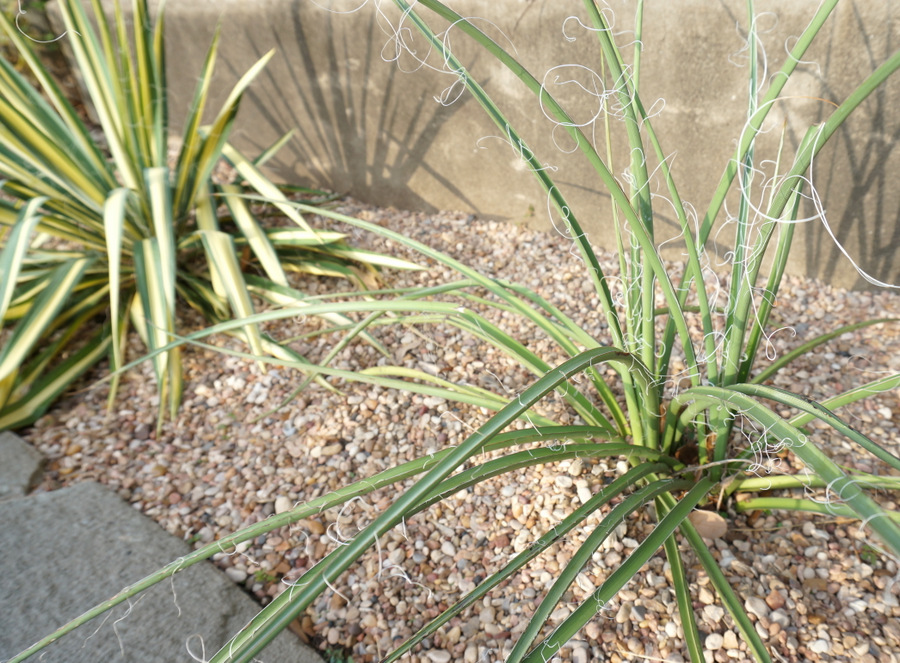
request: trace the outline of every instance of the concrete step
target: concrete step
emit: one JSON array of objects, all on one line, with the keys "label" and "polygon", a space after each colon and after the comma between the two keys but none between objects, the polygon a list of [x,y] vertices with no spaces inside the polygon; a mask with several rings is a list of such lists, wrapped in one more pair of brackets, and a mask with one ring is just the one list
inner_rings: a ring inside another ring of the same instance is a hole
[{"label": "concrete step", "polygon": [[[87,482],[56,491],[25,496],[41,463],[40,455],[13,434],[0,434],[0,498],[0,558],[0,661],[4,661],[89,608],[113,596],[117,591],[192,550],[184,541],[174,537],[99,483]],[[210,562],[200,562],[156,586],[56,642],[35,658],[45,663],[89,663],[106,662],[165,663],[205,661],[258,612],[259,606]],[[255,659],[268,662],[321,663],[321,658],[293,634],[285,631]]]}]

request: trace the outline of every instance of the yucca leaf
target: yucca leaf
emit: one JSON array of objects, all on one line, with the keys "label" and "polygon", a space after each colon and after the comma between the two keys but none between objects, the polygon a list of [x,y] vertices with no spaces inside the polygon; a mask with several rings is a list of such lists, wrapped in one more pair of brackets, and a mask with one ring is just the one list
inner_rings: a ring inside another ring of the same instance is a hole
[{"label": "yucca leaf", "polygon": [[[489,576],[472,591],[429,623],[385,658],[383,663],[390,663],[398,659],[426,637],[430,636],[446,623],[482,598],[493,589],[509,578],[555,543],[562,540],[570,531],[583,524],[587,517],[648,475],[657,472],[663,472],[669,467],[662,463],[654,463],[651,456],[604,487],[550,530],[539,537],[525,550],[520,553],[499,571]],[[641,449],[630,445],[629,450],[624,453],[641,455],[649,450]],[[541,429],[537,431],[549,439],[555,438],[547,429]]]},{"label": "yucca leaf", "polygon": [[99,206],[104,199],[102,184],[92,180],[85,171],[82,164],[72,163],[61,136],[49,136],[43,133],[4,99],[0,98],[0,114],[3,118],[3,123],[0,127],[0,135],[4,140],[4,148],[10,156],[15,155],[18,161],[28,164],[28,168],[17,171],[13,170],[11,161],[6,160],[5,167],[9,176],[18,176],[23,180],[39,187],[48,183],[56,187],[57,191],[44,188],[46,195],[51,196],[55,193],[64,192],[87,206]]},{"label": "yucca leaf", "polygon": [[[104,225],[107,249],[110,317],[110,336],[112,340],[112,368],[115,372],[124,362],[122,340],[125,329],[123,322],[126,318],[120,312],[121,286],[121,265],[123,234],[127,198],[131,193],[128,189],[120,188],[111,193],[104,207]],[[110,390],[111,398],[116,393],[119,376],[117,375]]]},{"label": "yucca leaf", "polygon": [[[122,52],[128,59],[126,63],[132,80],[131,95],[134,117],[149,118],[150,122],[136,129],[136,138],[139,146],[141,163],[146,167],[161,167],[166,165],[167,155],[167,142],[165,119],[160,113],[159,95],[165,93],[165,80],[158,65],[163,64],[156,60],[153,47],[154,37],[154,28],[149,16],[146,0],[133,0],[133,35],[134,59],[131,58],[127,48],[123,47]],[[119,40],[120,46],[126,44],[124,21],[116,25],[121,25]],[[162,8],[157,12],[157,29],[162,23]]]},{"label": "yucca leaf", "polygon": [[[69,40],[82,78],[92,101],[114,161],[126,187],[143,193],[143,186],[140,170],[128,147],[134,143],[126,138],[131,120],[117,73],[110,70],[115,64],[108,24],[101,8],[95,16],[101,37],[100,43],[93,27],[79,2],[64,2],[59,4],[59,9],[67,29],[73,33],[73,38]],[[91,0],[96,13],[100,4],[96,0]]]},{"label": "yucca leaf", "polygon": [[[896,554],[900,554],[900,529],[891,521],[885,517],[886,510],[879,505],[836,465],[816,444],[812,443],[804,433],[747,393],[758,395],[802,410],[809,406],[800,397],[757,385],[734,385],[729,389],[710,387],[695,387],[684,394],[685,399],[702,401],[706,399],[752,419],[772,436],[789,446],[792,452],[813,472],[827,481],[831,491],[838,496],[885,541]],[[819,406],[814,416],[862,445],[865,441],[864,437],[850,429],[827,410]],[[898,460],[883,449],[879,451],[893,464]],[[673,399],[673,404],[682,401],[680,396]]]},{"label": "yucca leaf", "polygon": [[[240,269],[233,241],[229,234],[219,231],[199,231],[211,269],[216,271],[221,282],[236,319],[240,320],[250,317],[254,313],[247,286]],[[245,338],[252,351],[259,356],[264,355],[258,328],[254,323],[247,323],[244,327]]]},{"label": "yucca leaf", "polygon": [[[690,585],[676,538],[673,534],[665,540],[664,547],[672,577],[672,585],[684,635],[685,646],[693,663],[704,663],[703,649],[694,614]],[[656,501],[657,508],[664,514],[668,511],[662,505],[664,496],[659,496]],[[685,519],[683,523],[690,523],[689,519]]]},{"label": "yucca leaf", "polygon": [[[6,75],[3,87],[3,96],[11,99],[15,97],[22,103],[22,109],[28,107],[33,112],[40,116],[39,125],[48,127],[51,132],[65,137],[73,149],[88,157],[89,167],[98,172],[107,172],[103,158],[95,143],[91,139],[82,121],[40,59],[18,28],[11,23],[5,12],[0,12],[0,26],[18,55],[27,65],[31,74],[35,77],[43,93],[49,100],[55,113],[51,111],[41,94],[21,77],[4,59],[0,59],[0,68]],[[18,93],[14,95],[6,94],[12,89],[11,84]]]},{"label": "yucca leaf", "polygon": [[42,376],[41,380],[31,385],[26,396],[5,404],[0,410],[0,430],[15,429],[29,425],[39,418],[72,383],[99,360],[108,351],[110,336],[101,329],[77,352],[68,357],[64,362]]},{"label": "yucca leaf", "polygon": [[546,638],[540,643],[522,660],[528,663],[540,663],[548,660],[613,598],[616,594],[664,544],[666,540],[687,517],[691,510],[704,498],[715,485],[713,481],[701,478],[660,521],[648,535],[619,567],[615,569],[601,586],[596,590]]},{"label": "yucca leaf", "polygon": [[266,233],[250,212],[246,201],[238,196],[242,190],[235,185],[227,185],[222,187],[223,199],[260,265],[271,280],[282,286],[288,285],[286,276],[282,268],[280,259]]},{"label": "yucca leaf", "polygon": [[[685,518],[679,529],[695,552],[711,581],[723,604],[738,627],[751,652],[760,663],[771,663],[765,646],[743,607],[742,601],[738,598],[720,566],[690,520]],[[686,579],[680,572],[676,583],[683,586],[679,602],[683,625],[689,622],[694,624],[694,631],[696,636],[696,627],[692,609],[692,601],[688,600],[690,588],[684,586]],[[657,501],[662,513],[666,513],[676,504],[670,495],[663,495]],[[667,546],[674,546],[674,539],[669,539]],[[676,573],[673,563],[673,580]],[[686,620],[684,614],[690,614]],[[700,660],[704,660],[700,651]],[[687,626],[684,631],[687,637]],[[696,658],[696,647],[693,654]]]},{"label": "yucca leaf", "polygon": [[294,131],[295,130],[291,129],[267,148],[257,157],[250,162],[257,168],[261,168],[293,137]]},{"label": "yucca leaf", "polygon": [[150,168],[145,171],[146,189],[148,193],[152,224],[157,242],[156,246],[159,253],[160,265],[159,276],[166,308],[166,315],[174,320],[175,305],[176,245],[169,184],[169,173],[166,167]]},{"label": "yucca leaf", "polygon": [[221,31],[221,25],[217,25],[198,81],[190,107],[190,111],[185,123],[176,170],[175,192],[173,197],[176,211],[175,216],[180,219],[190,207],[192,201],[197,199],[204,182],[200,177],[196,167],[198,157],[203,143],[200,132],[203,113],[208,99]]},{"label": "yucca leaf", "polygon": [[412,270],[422,270],[422,267],[412,262],[375,252],[357,249],[336,247],[329,250],[329,254],[350,260],[354,260],[362,263],[395,269]]},{"label": "yucca leaf", "polygon": [[76,260],[68,261],[58,266],[45,281],[41,292],[35,299],[28,312],[17,324],[13,332],[0,352],[0,381],[17,370],[52,326],[55,318],[67,301],[82,275],[91,262],[87,257]]},{"label": "yucca leaf", "polygon": [[[302,306],[306,304],[307,298],[303,292],[287,286],[282,286],[251,274],[245,274],[244,278],[249,291],[267,302],[279,306]],[[358,324],[345,315],[324,313],[318,317],[328,322],[337,329],[351,330],[345,337],[355,337],[354,328]],[[368,333],[364,331],[365,327],[361,327],[358,331],[364,339],[385,356],[390,355],[382,343]],[[337,343],[343,346],[343,339]]]},{"label": "yucca leaf", "polygon": [[[737,512],[746,512],[756,510],[776,510],[799,511],[810,513],[814,513],[831,517],[841,517],[859,519],[859,514],[849,507],[838,502],[784,497],[755,497],[736,503]],[[900,512],[885,510],[883,517],[890,520],[896,524],[900,525]]]},{"label": "yucca leaf", "polygon": [[296,208],[269,179],[264,176],[247,158],[227,142],[222,145],[221,153],[249,185],[253,189],[269,203],[276,207],[301,228],[308,231],[313,231]]},{"label": "yucca leaf", "polygon": [[[316,568],[320,576],[309,578],[305,575],[298,580],[296,592],[285,593],[275,599],[211,659],[211,663],[220,663],[225,659],[238,661],[248,660],[266,646],[270,640],[311,603],[317,594],[342,572],[385,532],[399,523],[408,511],[449,475],[510,423],[522,415],[544,396],[573,375],[580,373],[595,362],[625,362],[632,366],[634,357],[612,348],[599,348],[587,351],[560,365],[526,389],[461,444],[456,447],[412,487],[396,499],[392,505],[346,545],[327,556]],[[636,372],[636,377],[645,386],[645,374]]]},{"label": "yucca leaf", "polygon": [[[874,442],[838,417],[824,404],[815,402],[781,388],[759,385],[744,384],[734,386],[733,390],[740,393],[769,399],[797,409],[810,417],[818,419],[849,439],[855,442],[894,469],[900,471],[900,458]],[[798,426],[793,421],[789,425]]]},{"label": "yucca leaf", "polygon": [[[572,556],[570,560],[557,576],[555,581],[530,617],[528,625],[520,635],[513,649],[507,659],[508,663],[518,663],[524,659],[526,653],[562,599],[564,594],[575,581],[576,577],[587,564],[598,548],[627,517],[658,495],[675,490],[683,490],[691,487],[691,481],[664,479],[649,484],[640,488],[616,505],[587,536],[584,542]],[[597,613],[610,599],[606,599],[598,604]]]},{"label": "yucca leaf", "polygon": [[35,228],[41,219],[40,208],[47,198],[33,198],[18,214],[16,223],[6,237],[0,255],[0,330],[1,330],[17,285],[21,268],[30,247],[31,236]]},{"label": "yucca leaf", "polygon": [[196,154],[192,166],[197,172],[197,176],[193,186],[187,187],[184,193],[184,201],[193,201],[201,183],[205,183],[209,178],[212,171],[222,154],[232,124],[237,113],[239,103],[244,91],[275,54],[272,49],[256,62],[236,83],[212,124],[200,131],[202,141]]},{"label": "yucca leaf", "polygon": [[[132,308],[132,315],[137,326],[142,329],[142,337],[152,351],[165,347],[174,336],[174,327],[165,291],[167,279],[162,273],[163,266],[159,248],[159,241],[155,238],[146,238],[135,245],[134,259],[138,298]],[[169,361],[180,364],[180,357],[174,346],[160,353],[153,355],[153,364],[160,396],[160,422],[167,397],[174,401],[177,395],[169,389]]]}]

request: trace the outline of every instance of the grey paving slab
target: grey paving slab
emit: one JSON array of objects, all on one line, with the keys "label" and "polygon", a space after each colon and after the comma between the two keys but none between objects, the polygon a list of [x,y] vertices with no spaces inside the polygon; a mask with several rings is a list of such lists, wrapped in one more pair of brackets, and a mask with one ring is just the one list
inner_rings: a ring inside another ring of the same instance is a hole
[{"label": "grey paving slab", "polygon": [[0,432],[0,502],[5,500],[25,496],[39,480],[44,460],[39,452],[16,435],[8,431]]},{"label": "grey paving slab", "polygon": [[[4,661],[90,607],[114,595],[118,590],[190,551],[189,547],[98,483],[82,483],[66,489],[0,502],[0,661]],[[117,606],[103,622],[87,624],[49,647],[34,659],[46,663],[93,663],[102,662],[171,663],[205,661],[259,610],[257,604],[209,562],[202,562],[157,585],[130,603]],[[256,660],[273,663],[322,663],[317,654],[291,633],[283,633]]]}]

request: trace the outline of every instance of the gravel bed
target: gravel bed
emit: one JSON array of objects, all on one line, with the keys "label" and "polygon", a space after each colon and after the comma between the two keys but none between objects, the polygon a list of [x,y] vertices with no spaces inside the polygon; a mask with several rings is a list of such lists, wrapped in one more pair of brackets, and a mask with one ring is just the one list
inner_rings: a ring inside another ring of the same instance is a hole
[{"label": "gravel bed", "polygon": [[[270,369],[196,346],[184,352],[186,385],[180,415],[156,433],[156,403],[151,368],[145,364],[124,377],[110,417],[106,413],[107,384],[97,382],[102,370],[23,434],[51,460],[41,491],[87,480],[102,481],[169,531],[198,546],[355,480],[460,441],[490,415],[479,408],[373,386],[331,380],[342,396],[313,383],[285,408],[271,412],[298,385],[299,375],[285,368]],[[408,520],[403,529],[391,533],[293,626],[322,650],[343,651],[356,662],[376,660],[509,559],[613,476],[617,463],[580,460],[524,470],[488,481]],[[900,660],[900,586],[896,561],[867,547],[872,543],[856,522],[789,514],[735,517],[713,547],[777,660],[891,662]],[[535,288],[601,341],[606,335],[597,300],[567,239],[452,213],[430,215],[372,208],[344,199],[338,208],[434,246],[481,270]],[[502,661],[547,587],[599,518],[593,518],[495,592],[451,622],[403,660],[434,663]],[[686,655],[664,555],[660,552],[561,653],[558,660],[682,660]],[[265,603],[329,551],[353,535],[391,502],[397,491],[381,491],[242,545],[238,553],[216,555],[214,563]],[[391,362],[513,395],[532,380],[520,366],[449,325],[380,328],[376,333],[394,355],[387,361],[365,343],[354,343],[332,362],[337,368],[358,369]],[[874,317],[900,316],[899,296],[842,291],[814,281],[789,277],[779,295],[771,351],[777,355],[839,325]],[[775,383],[817,399],[900,367],[897,325],[884,324],[840,336],[778,377]],[[698,616],[709,661],[750,661],[746,646],[716,598],[698,562],[688,555]],[[551,620],[560,621],[614,570],[653,526],[646,512],[623,523],[593,558]],[[894,391],[841,411],[853,424],[897,453],[900,448],[900,404]],[[549,342],[519,320],[495,311],[488,315],[551,364],[564,358]],[[841,462],[866,472],[885,470],[845,442],[822,431],[821,444]],[[435,284],[455,277],[448,270],[431,265],[427,272],[386,274],[391,286]],[[296,317],[269,326],[274,335],[284,338],[315,331],[321,322]],[[423,262],[412,253],[351,229],[354,244]],[[293,346],[314,360],[322,358],[337,337],[326,335],[297,341]],[[347,287],[333,280],[305,277],[296,283],[308,293],[319,294]],[[566,424],[576,420],[549,397],[539,408]],[[794,472],[789,459],[773,457],[766,468]],[[611,275],[618,271],[613,255],[600,254]],[[186,312],[183,325],[199,328],[202,322]],[[240,349],[232,339],[212,340],[213,344]],[[131,357],[142,354],[138,341],[132,340]]]}]

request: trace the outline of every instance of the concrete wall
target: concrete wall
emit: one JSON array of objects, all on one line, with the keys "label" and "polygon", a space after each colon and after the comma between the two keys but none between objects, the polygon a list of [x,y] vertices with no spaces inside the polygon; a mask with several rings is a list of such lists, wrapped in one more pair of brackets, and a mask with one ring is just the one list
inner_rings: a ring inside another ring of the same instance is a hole
[{"label": "concrete wall", "polygon": [[[434,101],[454,80],[453,75],[423,67],[406,53],[396,61],[387,25],[397,25],[400,16],[389,2],[340,0],[170,0],[167,9],[172,121],[177,125],[190,102],[193,86],[217,21],[222,23],[222,44],[216,84],[220,101],[236,78],[269,49],[278,49],[275,57],[244,98],[233,141],[250,154],[259,152],[289,128],[297,134],[271,166],[275,178],[346,192],[372,203],[422,210],[456,209],[548,228],[546,197],[502,134],[467,93],[450,105]],[[660,114],[652,120],[675,172],[682,197],[702,213],[732,152],[746,116],[745,3],[734,0],[682,0],[646,3],[641,91],[644,104]],[[900,283],[900,186],[896,149],[900,126],[900,81],[898,77],[873,96],[815,161],[814,180],[837,238],[863,268],[880,280]],[[756,155],[773,160],[783,126],[790,155],[808,125],[822,120],[870,72],[892,55],[900,40],[900,4],[895,0],[845,0],[832,16],[766,125],[770,131]],[[451,31],[452,43],[461,59],[497,101],[543,163],[559,168],[554,177],[597,244],[613,247],[608,195],[580,154],[565,154],[573,145],[543,114],[534,95],[457,31]],[[539,79],[555,65],[575,63],[598,69],[598,40],[567,16],[585,16],[582,4],[574,0],[459,0],[450,3],[461,15],[485,17],[499,42],[508,37],[520,59]],[[816,10],[819,0],[761,1],[756,2],[769,77],[783,64],[787,51]],[[791,269],[850,287],[867,286],[836,247],[821,222],[808,223],[799,235]],[[572,116],[587,119],[596,112],[597,99],[574,85],[556,86],[554,80],[590,81],[583,70],[570,67],[549,72],[547,86],[573,109]],[[633,2],[610,0],[621,45],[632,40]],[[657,237],[675,233],[670,211],[661,199],[656,205],[664,228]],[[618,175],[627,167],[628,152],[618,140],[614,168]],[[417,53],[424,54],[428,46],[410,30]],[[432,56],[427,62],[440,69],[441,62]]]}]

